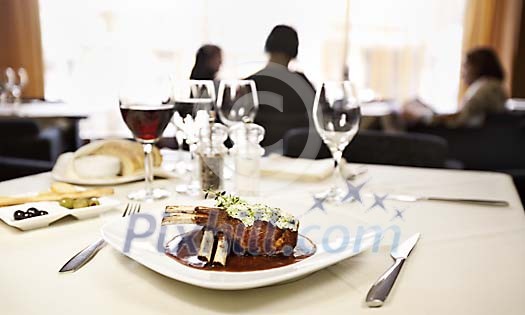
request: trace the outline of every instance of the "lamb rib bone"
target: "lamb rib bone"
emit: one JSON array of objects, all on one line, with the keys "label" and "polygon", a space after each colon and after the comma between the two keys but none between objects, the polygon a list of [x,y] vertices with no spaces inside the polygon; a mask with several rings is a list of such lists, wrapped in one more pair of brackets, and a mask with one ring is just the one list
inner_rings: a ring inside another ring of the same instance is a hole
[{"label": "lamb rib bone", "polygon": [[226,237],[223,232],[218,232],[217,235],[217,245],[214,257],[213,258],[213,262],[214,264],[218,264],[224,266],[226,266],[226,262],[229,252],[229,243]]},{"label": "lamb rib bone", "polygon": [[211,262],[213,259],[212,255],[215,239],[213,230],[208,228],[204,228],[201,242],[200,247],[198,253],[198,258],[207,262]]}]

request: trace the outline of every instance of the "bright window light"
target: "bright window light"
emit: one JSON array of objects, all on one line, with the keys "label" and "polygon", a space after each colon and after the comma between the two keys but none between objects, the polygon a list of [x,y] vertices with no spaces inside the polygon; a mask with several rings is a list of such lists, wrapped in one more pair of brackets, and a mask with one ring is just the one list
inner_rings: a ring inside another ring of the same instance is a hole
[{"label": "bright window light", "polygon": [[[170,74],[178,78],[187,78],[193,65],[195,52],[201,44],[212,43],[223,48],[224,62],[220,78],[236,78],[248,76],[265,65],[264,42],[272,27],[277,24],[289,24],[297,29],[300,38],[299,57],[292,67],[305,73],[314,83],[328,79],[341,79],[345,61],[349,66],[349,77],[363,90],[379,98],[393,99],[400,102],[419,95],[439,111],[449,112],[456,108],[460,66],[463,17],[465,0],[347,0],[320,1],[282,0],[251,1],[233,0],[220,1],[204,0],[40,0],[40,5],[45,66],[45,95],[48,100],[59,99],[77,106],[86,106],[118,114],[116,100],[119,81],[131,72],[145,78]],[[126,130],[122,123],[116,124],[111,115],[105,114],[88,130]],[[345,41],[348,45],[348,55],[343,57]],[[349,6],[349,24],[345,23]]]}]

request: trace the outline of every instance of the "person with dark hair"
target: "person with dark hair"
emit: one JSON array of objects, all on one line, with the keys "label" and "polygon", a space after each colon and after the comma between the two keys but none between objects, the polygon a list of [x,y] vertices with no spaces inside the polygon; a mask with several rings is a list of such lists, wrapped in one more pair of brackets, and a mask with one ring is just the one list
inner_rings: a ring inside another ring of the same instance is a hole
[{"label": "person with dark hair", "polygon": [[303,73],[292,71],[288,68],[291,60],[297,57],[299,43],[298,34],[292,27],[284,25],[277,25],[272,29],[265,43],[265,51],[269,57],[267,65],[261,70],[246,79],[255,81],[260,103],[255,122],[263,126],[266,132],[262,145],[269,151],[280,151],[280,141],[288,130],[293,128],[314,126],[311,122],[311,114],[315,93],[314,87]]},{"label": "person with dark hair", "polygon": [[200,47],[196,53],[195,64],[192,70],[190,75],[190,79],[199,80],[216,80],[217,73],[218,73],[222,64],[222,52],[221,48],[215,45],[206,44]]},{"label": "person with dark hair", "polygon": [[478,127],[483,125],[486,115],[490,113],[495,113],[504,111],[507,98],[503,85],[505,74],[497,55],[491,48],[476,48],[467,53],[462,69],[462,78],[467,86],[467,89],[462,100],[459,112],[451,115],[435,115],[431,109],[417,100],[406,104],[403,113],[404,118],[409,122],[425,122],[431,124],[437,124],[441,123],[451,127],[458,127],[462,126],[471,127]]}]

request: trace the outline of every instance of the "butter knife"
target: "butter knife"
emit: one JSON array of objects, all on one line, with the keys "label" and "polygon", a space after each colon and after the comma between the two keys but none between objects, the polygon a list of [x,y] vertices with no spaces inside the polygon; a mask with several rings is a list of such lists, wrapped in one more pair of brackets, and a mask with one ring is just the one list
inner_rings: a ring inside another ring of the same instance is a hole
[{"label": "butter knife", "polygon": [[482,199],[460,198],[437,197],[429,196],[421,196],[399,195],[388,195],[386,199],[392,200],[408,202],[425,201],[441,201],[446,202],[465,203],[470,204],[491,206],[504,207],[508,207],[509,205],[508,201],[498,200]]},{"label": "butter knife", "polygon": [[[98,252],[101,249],[107,244],[103,239],[99,239],[78,253],[69,260],[59,271],[60,273],[67,272],[73,272],[79,269],[93,258]],[[122,217],[130,216],[134,214],[139,213],[141,209],[141,204],[136,204],[128,203],[122,215]]]},{"label": "butter knife", "polygon": [[59,271],[60,273],[67,272],[71,272],[75,271],[79,269],[93,258],[97,253],[101,249],[107,244],[102,238],[87,247],[71,258]]},{"label": "butter knife", "polygon": [[390,292],[399,273],[405,261],[419,239],[420,237],[420,233],[416,233],[409,238],[390,253],[395,262],[373,285],[366,296],[366,302],[369,307],[378,307],[382,306]]}]

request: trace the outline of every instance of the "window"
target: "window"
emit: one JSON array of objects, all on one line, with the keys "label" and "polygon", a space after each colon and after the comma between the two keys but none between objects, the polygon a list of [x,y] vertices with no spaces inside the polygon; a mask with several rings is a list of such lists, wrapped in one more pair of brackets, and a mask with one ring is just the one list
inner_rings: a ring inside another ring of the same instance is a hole
[{"label": "window", "polygon": [[350,76],[363,87],[373,90],[377,97],[392,98],[398,101],[403,101],[418,96],[441,112],[451,112],[456,110],[460,76],[463,23],[465,0],[399,0],[395,1],[383,0],[350,0],[350,14],[349,49],[348,60]]},{"label": "window", "polygon": [[[314,82],[326,79],[340,79],[344,62],[348,62],[350,78],[357,83],[360,89],[371,91],[376,96],[400,101],[419,95],[442,111],[455,110],[459,76],[464,0],[400,0],[395,2],[386,0],[283,1],[279,0],[251,1],[232,0],[224,1],[200,0],[89,0],[40,0],[40,6],[45,67],[45,94],[47,99],[62,99],[76,106],[84,106],[116,114],[116,82],[131,68],[140,73],[173,74],[180,78],[188,77],[194,61],[194,55],[200,44],[213,43],[223,47],[225,61],[220,76],[224,78],[244,77],[260,69],[266,63],[263,49],[265,38],[275,24],[290,24],[298,30],[300,39],[299,57],[293,66],[302,71]],[[96,118],[96,125],[80,130],[125,130],[123,123],[115,123],[116,117],[106,113]],[[345,42],[348,46],[347,56],[343,57]],[[346,10],[347,6],[350,12],[348,24]]]}]

